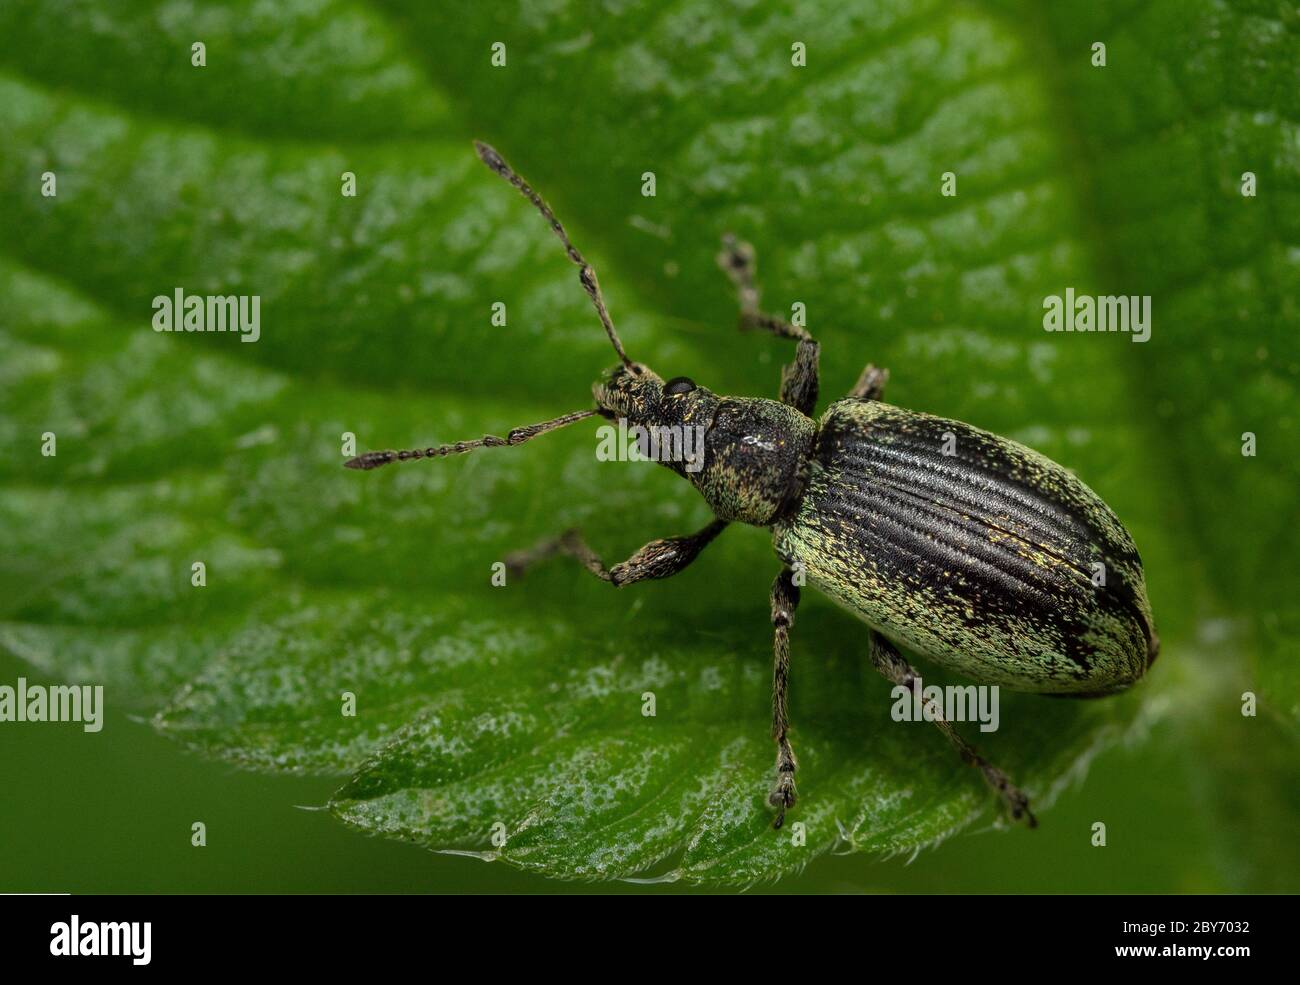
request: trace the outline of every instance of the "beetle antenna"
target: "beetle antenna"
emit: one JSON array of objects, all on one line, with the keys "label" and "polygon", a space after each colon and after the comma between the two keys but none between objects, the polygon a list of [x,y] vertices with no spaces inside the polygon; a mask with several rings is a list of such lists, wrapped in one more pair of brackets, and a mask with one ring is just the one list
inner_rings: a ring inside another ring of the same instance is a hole
[{"label": "beetle antenna", "polygon": [[540,435],[601,413],[595,409],[574,412],[552,420],[512,429],[505,438],[489,435],[477,439],[421,449],[395,451],[391,450],[368,452],[344,462],[345,467],[362,470],[369,470],[396,462],[427,458],[435,458],[464,453],[483,447],[497,447],[518,445]]},{"label": "beetle antenna", "polygon": [[606,306],[594,269],[571,242],[557,217],[537,192],[513,170],[495,149],[483,142],[475,140],[474,146],[481,160],[493,171],[511,184],[532,203],[547,221],[563,244],[570,260],[580,268],[580,282],[589,296],[612,345],[623,364],[632,372],[638,372],[623,348]]}]

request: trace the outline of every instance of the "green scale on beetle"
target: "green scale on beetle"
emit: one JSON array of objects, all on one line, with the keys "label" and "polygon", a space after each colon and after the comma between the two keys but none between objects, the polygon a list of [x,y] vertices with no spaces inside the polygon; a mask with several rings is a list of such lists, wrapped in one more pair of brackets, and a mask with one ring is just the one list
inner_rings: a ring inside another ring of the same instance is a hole
[{"label": "green scale on beetle", "polygon": [[[852,391],[817,417],[819,345],[804,328],[760,312],[753,248],[726,236],[718,262],[737,288],[741,329],[761,329],[796,343],[795,360],[783,367],[778,400],[720,396],[682,376],[666,380],[627,356],[607,310],[595,272],[569,240],[561,224],[539,195],[489,146],[475,142],[480,159],[533,203],[561,240],[622,364],[593,386],[596,407],[494,436],[423,449],[369,452],[346,463],[358,469],[520,443],[595,415],[645,429],[702,428],[704,462],[663,461],[702,493],[717,519],[693,534],[651,541],[622,562],[608,567],[574,529],[506,559],[515,574],[552,555],[568,555],[615,588],[679,573],[732,521],[770,529],[782,567],[769,594],[774,640],[772,735],[777,747],[775,782],[769,796],[778,828],[796,799],[796,761],[788,717],[790,635],[804,579],[865,622],[866,649],[875,668],[893,684],[920,691],[920,676],[898,650],[904,646],[981,684],[1051,695],[1094,697],[1121,691],[1141,678],[1159,651],[1138,551],[1122,523],[1100,498],[1066,469],[1023,445],[968,425],[888,405],[881,400],[888,373],[868,364]],[[1024,794],[964,739],[929,698],[922,698],[935,725],[1002,798],[1013,818],[1035,823]]]}]

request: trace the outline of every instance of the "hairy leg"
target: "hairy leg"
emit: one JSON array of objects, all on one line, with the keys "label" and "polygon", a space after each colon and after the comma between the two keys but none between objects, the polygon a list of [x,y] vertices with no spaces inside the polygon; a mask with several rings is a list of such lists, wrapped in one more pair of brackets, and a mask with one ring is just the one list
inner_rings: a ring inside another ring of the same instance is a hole
[{"label": "hairy leg", "polygon": [[796,804],[797,794],[794,777],[798,765],[788,738],[789,727],[788,700],[789,666],[789,634],[800,599],[800,589],[793,583],[791,569],[785,568],[778,575],[771,589],[771,618],[774,629],[774,652],[772,708],[772,736],[777,745],[776,780],[769,797],[769,803],[778,809],[773,827],[779,828],[783,825],[786,810]]},{"label": "hairy leg", "polygon": [[781,401],[811,416],[815,408],[819,385],[818,369],[819,345],[805,329],[759,311],[760,292],[755,283],[756,262],[753,247],[729,234],[723,237],[723,247],[717,258],[719,265],[735,285],[740,309],[740,327],[744,330],[757,328],[770,332],[778,337],[797,340],[795,360],[783,367],[780,391]]},{"label": "hairy leg", "polygon": [[[958,733],[953,724],[942,717],[941,710],[923,698],[936,725],[954,747],[964,762],[978,768],[986,781],[1000,796],[1013,820],[1025,819],[1029,827],[1035,827],[1037,822],[1029,807],[1028,798],[1002,771],[990,763]],[[897,685],[906,687],[913,691],[918,687],[919,675],[892,644],[877,632],[871,632],[871,658],[876,669],[888,680]]]},{"label": "hairy leg", "polygon": [[655,540],[646,544],[625,561],[607,567],[585,542],[578,530],[572,529],[554,538],[542,542],[532,548],[512,553],[505,560],[508,574],[521,575],[538,562],[557,555],[564,555],[576,559],[593,575],[618,587],[638,581],[671,577],[688,567],[699,554],[727,525],[726,521],[715,520],[694,534]]}]

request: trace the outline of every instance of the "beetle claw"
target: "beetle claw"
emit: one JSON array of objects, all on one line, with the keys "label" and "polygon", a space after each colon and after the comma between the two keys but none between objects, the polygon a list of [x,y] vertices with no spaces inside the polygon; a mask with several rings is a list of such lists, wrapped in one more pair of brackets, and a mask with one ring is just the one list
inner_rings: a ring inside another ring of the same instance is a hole
[{"label": "beetle claw", "polygon": [[1003,798],[1012,821],[1019,821],[1024,820],[1028,828],[1036,828],[1038,823],[1036,818],[1030,809],[1029,798],[996,769],[997,779],[994,785]]},{"label": "beetle claw", "polygon": [[1013,788],[1014,794],[1008,791],[1008,799],[1011,806],[1010,813],[1013,821],[1024,820],[1027,828],[1037,828],[1038,821],[1030,809],[1028,798],[1017,789]]},{"label": "beetle claw", "polygon": [[792,771],[783,770],[769,796],[768,801],[770,805],[777,808],[777,814],[773,824],[773,829],[780,829],[784,822],[786,810],[793,807],[797,800],[797,792]]}]

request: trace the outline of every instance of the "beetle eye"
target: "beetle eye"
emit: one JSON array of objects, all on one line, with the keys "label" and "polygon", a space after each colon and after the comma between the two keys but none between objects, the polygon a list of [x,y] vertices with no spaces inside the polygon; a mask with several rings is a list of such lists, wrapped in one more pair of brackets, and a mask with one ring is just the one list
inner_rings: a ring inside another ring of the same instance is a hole
[{"label": "beetle eye", "polygon": [[663,392],[667,395],[675,395],[687,393],[696,389],[696,384],[688,377],[681,376],[671,379],[664,385]]}]

